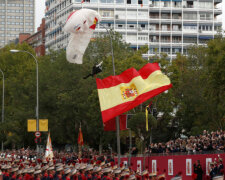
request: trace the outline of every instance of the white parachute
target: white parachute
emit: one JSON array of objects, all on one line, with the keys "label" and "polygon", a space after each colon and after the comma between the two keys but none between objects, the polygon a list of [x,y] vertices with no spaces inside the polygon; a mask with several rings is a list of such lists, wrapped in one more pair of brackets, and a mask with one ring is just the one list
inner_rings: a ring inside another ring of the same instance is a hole
[{"label": "white parachute", "polygon": [[68,18],[64,27],[64,31],[70,33],[70,38],[69,43],[66,50],[66,54],[67,60],[71,63],[82,64],[83,60],[83,55],[89,43],[94,30],[98,21],[100,21],[100,16],[96,11],[89,9],[82,9],[74,11],[70,14]]}]

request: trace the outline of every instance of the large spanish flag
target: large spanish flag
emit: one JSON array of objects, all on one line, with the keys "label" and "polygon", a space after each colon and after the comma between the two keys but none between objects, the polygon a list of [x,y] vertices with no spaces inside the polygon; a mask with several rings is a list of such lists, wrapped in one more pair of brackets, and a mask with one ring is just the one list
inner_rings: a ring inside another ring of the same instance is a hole
[{"label": "large spanish flag", "polygon": [[105,79],[96,79],[97,86],[103,123],[104,123],[113,118],[123,113],[128,111],[147,100],[165,91],[172,87],[170,80],[167,76],[162,73],[158,64],[159,63],[148,63],[138,71],[133,68],[128,69],[119,75],[106,77]]}]

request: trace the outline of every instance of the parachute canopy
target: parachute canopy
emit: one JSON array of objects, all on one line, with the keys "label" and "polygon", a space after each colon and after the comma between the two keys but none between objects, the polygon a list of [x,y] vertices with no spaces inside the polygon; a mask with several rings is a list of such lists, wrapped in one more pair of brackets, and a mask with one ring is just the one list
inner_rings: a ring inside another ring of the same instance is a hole
[{"label": "parachute canopy", "polygon": [[100,21],[100,16],[96,11],[89,9],[82,9],[74,11],[70,14],[68,18],[64,27],[64,31],[70,33],[71,33],[69,42],[66,50],[66,54],[67,60],[71,63],[73,63],[82,64],[83,60],[83,55],[89,43],[94,30],[95,30],[97,22]]}]

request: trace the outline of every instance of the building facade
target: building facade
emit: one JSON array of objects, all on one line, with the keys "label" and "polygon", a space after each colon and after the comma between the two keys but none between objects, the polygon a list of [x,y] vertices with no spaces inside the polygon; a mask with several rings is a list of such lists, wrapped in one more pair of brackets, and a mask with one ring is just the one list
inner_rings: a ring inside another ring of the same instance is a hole
[{"label": "building facade", "polygon": [[24,42],[28,43],[28,44],[34,48],[36,55],[37,56],[44,56],[45,54],[45,20],[43,17],[42,22],[38,28],[37,27],[37,32],[31,35],[31,34],[24,33],[20,33],[19,36],[19,42],[20,44]]},{"label": "building facade", "polygon": [[18,38],[20,33],[34,33],[35,27],[35,22],[34,24],[35,16],[35,0],[0,0],[0,47],[4,47],[4,46],[17,38]]},{"label": "building facade", "polygon": [[122,34],[123,39],[133,48],[137,50],[140,46],[147,45],[149,48],[148,54],[143,55],[147,57],[162,53],[166,53],[170,59],[176,56],[176,53],[181,53],[186,54],[188,46],[195,44],[200,44],[204,45],[206,42],[214,37],[222,26],[222,18],[218,18],[222,13],[222,0],[83,0],[81,3],[81,0],[46,0],[46,49],[53,49],[64,48],[68,45],[69,35],[63,32],[63,26],[67,18],[72,11],[82,8],[89,8],[98,11],[102,17],[101,26],[98,24],[94,36],[100,32],[106,32],[105,28],[112,29]]}]

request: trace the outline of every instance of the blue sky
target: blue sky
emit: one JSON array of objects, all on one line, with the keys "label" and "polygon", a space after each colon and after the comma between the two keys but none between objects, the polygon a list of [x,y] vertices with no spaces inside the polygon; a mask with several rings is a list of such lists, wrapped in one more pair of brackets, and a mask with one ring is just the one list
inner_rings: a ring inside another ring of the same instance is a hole
[{"label": "blue sky", "polygon": [[[45,0],[35,0],[36,4],[36,13],[35,17],[36,15],[35,22],[35,28],[38,29],[36,28],[40,25],[41,21],[41,20],[44,16],[45,6]],[[223,0],[222,6],[223,10],[223,15],[219,18],[222,18],[223,22],[223,28],[225,31],[225,0]]]}]

